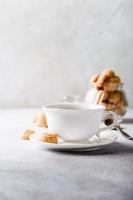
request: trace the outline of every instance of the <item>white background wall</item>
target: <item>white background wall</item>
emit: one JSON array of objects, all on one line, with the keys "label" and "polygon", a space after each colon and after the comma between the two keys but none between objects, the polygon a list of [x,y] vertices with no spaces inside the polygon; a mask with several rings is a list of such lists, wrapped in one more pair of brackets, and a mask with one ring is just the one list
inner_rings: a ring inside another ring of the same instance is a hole
[{"label": "white background wall", "polygon": [[59,100],[61,95],[76,93],[83,96],[88,86],[88,78],[95,72],[100,72],[102,68],[112,67],[122,78],[125,83],[125,87],[129,98],[130,105],[133,106],[133,97],[132,93],[133,81],[133,8],[133,0],[20,0],[0,0],[0,106],[8,107],[11,106],[38,106],[42,104]]}]

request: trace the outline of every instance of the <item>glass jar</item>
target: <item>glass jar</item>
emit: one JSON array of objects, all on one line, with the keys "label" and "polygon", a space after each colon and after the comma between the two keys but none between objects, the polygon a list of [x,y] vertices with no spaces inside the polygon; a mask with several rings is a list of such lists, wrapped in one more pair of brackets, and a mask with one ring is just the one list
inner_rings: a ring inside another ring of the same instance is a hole
[{"label": "glass jar", "polygon": [[113,111],[117,113],[119,121],[121,121],[127,110],[128,103],[127,100],[125,91],[123,90],[123,86],[122,83],[116,91],[109,92],[111,91],[97,90],[96,88],[92,88],[88,89],[88,90],[85,96],[84,102],[88,104],[99,104],[104,106],[106,111]]}]

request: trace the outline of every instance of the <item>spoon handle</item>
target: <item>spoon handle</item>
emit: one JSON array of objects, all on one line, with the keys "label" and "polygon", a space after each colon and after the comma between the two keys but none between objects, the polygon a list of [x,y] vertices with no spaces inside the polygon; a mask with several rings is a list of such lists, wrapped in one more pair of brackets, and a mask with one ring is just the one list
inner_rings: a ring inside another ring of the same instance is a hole
[{"label": "spoon handle", "polygon": [[123,135],[126,139],[131,140],[133,141],[133,137],[128,134],[124,131],[122,129],[119,125],[116,125],[115,128],[117,130]]}]

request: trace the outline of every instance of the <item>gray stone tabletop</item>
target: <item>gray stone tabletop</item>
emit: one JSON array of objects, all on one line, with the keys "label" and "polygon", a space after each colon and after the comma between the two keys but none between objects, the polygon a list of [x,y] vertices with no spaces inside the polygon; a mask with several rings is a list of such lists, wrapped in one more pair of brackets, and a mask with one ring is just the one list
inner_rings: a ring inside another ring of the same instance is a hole
[{"label": "gray stone tabletop", "polygon": [[[118,136],[117,142],[101,149],[90,152],[77,152],[73,153],[48,151],[42,151],[33,147],[29,141],[22,141],[20,138],[20,134],[24,129],[32,126],[31,121],[34,114],[40,110],[36,109],[10,109],[2,110],[1,108],[0,113],[0,200],[75,200],[100,200],[98,199],[107,200],[133,200],[133,142],[125,139],[116,132]],[[122,124],[126,131],[133,135],[133,110],[129,110]]]}]

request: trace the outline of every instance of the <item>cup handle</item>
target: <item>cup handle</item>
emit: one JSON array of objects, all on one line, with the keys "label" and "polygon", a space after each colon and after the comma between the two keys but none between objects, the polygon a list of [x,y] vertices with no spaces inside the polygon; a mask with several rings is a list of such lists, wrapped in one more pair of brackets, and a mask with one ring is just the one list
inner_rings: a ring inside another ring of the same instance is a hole
[{"label": "cup handle", "polygon": [[[103,121],[105,121],[106,117],[107,119],[111,118],[112,119],[113,117],[113,123],[108,126],[106,126],[101,128],[100,127],[98,132],[97,135],[99,135],[99,132],[107,130],[113,128],[117,123],[118,119],[117,118],[117,114],[115,112],[111,111],[104,111],[103,117]],[[112,117],[109,117],[110,116]]]}]

